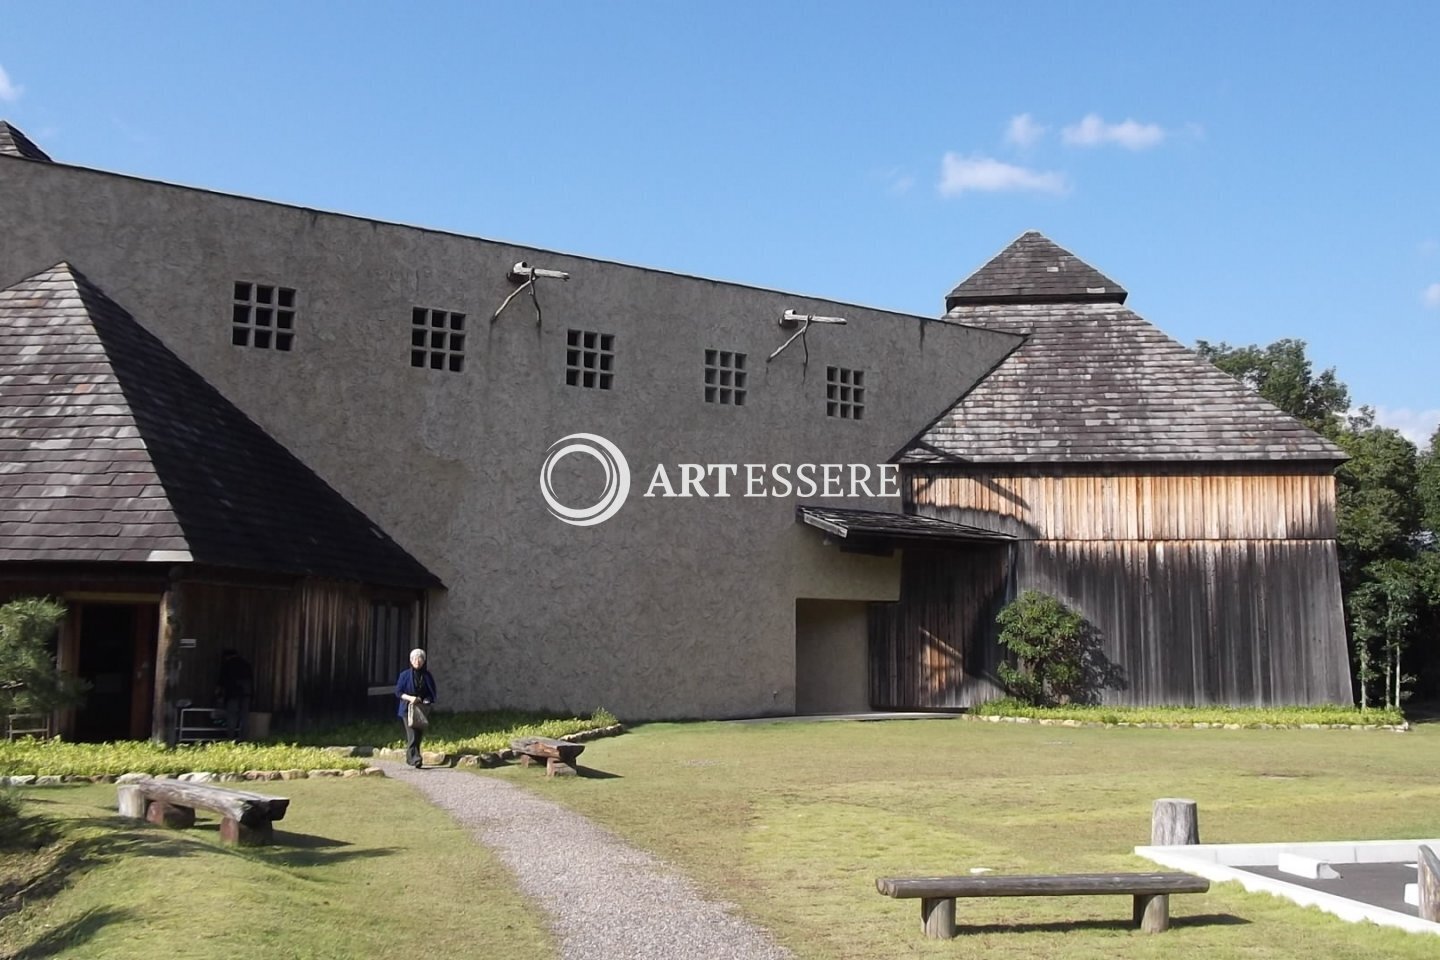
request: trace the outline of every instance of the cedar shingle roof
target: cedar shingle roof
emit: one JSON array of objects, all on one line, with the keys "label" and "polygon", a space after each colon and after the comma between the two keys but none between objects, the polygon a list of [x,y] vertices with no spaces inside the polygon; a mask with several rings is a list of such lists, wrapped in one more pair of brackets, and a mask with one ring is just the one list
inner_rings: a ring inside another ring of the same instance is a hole
[{"label": "cedar shingle roof", "polygon": [[0,155],[6,155],[47,162],[51,162],[51,158],[22,132],[7,121],[0,120]]},{"label": "cedar shingle roof", "polygon": [[960,307],[948,315],[951,320],[986,328],[1028,334],[1028,339],[934,424],[903,457],[906,462],[1207,461],[1312,460],[1338,462],[1347,458],[1340,449],[1175,341],[1129,309],[1116,304],[1049,304]]},{"label": "cedar shingle roof", "polygon": [[[927,430],[900,458],[906,462],[970,462],[975,463],[1189,461],[1342,461],[1347,457],[1340,449],[1123,306],[1124,290],[1039,234],[1027,233],[955,290],[947,320],[1027,336],[1026,340]],[[1105,295],[1074,292],[1090,283],[1114,291]],[[1066,294],[1061,281],[1078,283]],[[993,293],[1006,288],[1019,293]]]},{"label": "cedar shingle roof", "polygon": [[0,561],[182,561],[348,579],[400,586],[436,586],[438,579],[72,267],[63,263],[0,292]]},{"label": "cedar shingle roof", "polygon": [[1073,303],[1092,302],[1124,303],[1127,293],[1122,287],[1036,231],[1027,231],[954,289],[946,298],[946,309],[951,310],[958,306],[1010,303],[1069,302]]}]

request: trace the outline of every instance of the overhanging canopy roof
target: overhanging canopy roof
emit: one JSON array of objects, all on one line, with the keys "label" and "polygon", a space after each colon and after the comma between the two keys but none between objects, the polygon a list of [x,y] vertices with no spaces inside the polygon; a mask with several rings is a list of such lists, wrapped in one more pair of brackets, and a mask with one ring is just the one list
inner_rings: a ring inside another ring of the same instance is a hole
[{"label": "overhanging canopy roof", "polygon": [[890,540],[972,542],[1006,542],[1014,540],[1012,536],[978,527],[920,516],[865,510],[798,505],[797,520],[843,540]]}]

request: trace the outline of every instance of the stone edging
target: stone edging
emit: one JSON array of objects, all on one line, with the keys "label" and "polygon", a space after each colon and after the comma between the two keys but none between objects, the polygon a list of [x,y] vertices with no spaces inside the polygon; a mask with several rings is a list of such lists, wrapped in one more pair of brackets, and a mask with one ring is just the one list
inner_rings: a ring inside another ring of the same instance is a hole
[{"label": "stone edging", "polygon": [[1258,730],[1292,730],[1296,729],[1315,730],[1351,730],[1407,732],[1412,728],[1408,721],[1398,725],[1376,724],[1271,724],[1267,723],[1251,724],[1199,722],[1115,722],[1083,721],[1072,719],[1038,718],[998,715],[957,714],[958,718],[975,722],[1031,724],[1075,728],[1195,729]]},{"label": "stone edging", "polygon": [[[474,766],[493,768],[515,759],[517,755],[513,750],[506,748],[492,754],[464,755],[457,758],[455,766]],[[580,743],[623,734],[627,731],[621,722],[606,727],[576,732],[556,738],[567,742]]]},{"label": "stone edging", "polygon": [[[516,758],[514,752],[507,748],[494,753],[452,755],[441,752],[421,751],[424,763],[431,766],[464,766],[495,767]],[[372,758],[399,761],[404,761],[406,752],[402,749],[382,748],[367,746],[331,746],[320,748],[338,756]],[[606,727],[581,731],[556,738],[570,742],[584,742],[625,733],[624,724],[617,723]]]}]

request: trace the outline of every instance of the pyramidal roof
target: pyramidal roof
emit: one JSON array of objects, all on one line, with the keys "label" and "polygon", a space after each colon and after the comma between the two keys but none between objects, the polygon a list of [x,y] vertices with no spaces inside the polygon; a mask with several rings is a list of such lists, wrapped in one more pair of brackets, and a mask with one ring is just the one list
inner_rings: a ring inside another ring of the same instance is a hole
[{"label": "pyramidal roof", "polygon": [[0,120],[0,155],[6,155],[47,162],[51,162],[51,158],[21,131],[8,121]]},{"label": "pyramidal roof", "polygon": [[[923,433],[900,458],[907,462],[1031,463],[1043,462],[1244,461],[1343,461],[1347,457],[1339,448],[1122,305],[1125,290],[1038,234],[1025,234],[956,290],[947,319],[973,326],[1025,335],[1025,341]],[[1002,289],[996,275],[1020,264],[1041,274],[1008,273],[1010,289],[1030,292],[1021,294],[983,293],[981,288]],[[1070,292],[1044,287],[1057,258]]]},{"label": "pyramidal roof", "polygon": [[417,587],[440,585],[436,577],[69,264],[63,262],[0,292],[0,561],[190,562]]},{"label": "pyramidal roof", "polygon": [[1128,292],[1094,268],[1036,231],[1027,231],[955,288],[946,298],[946,310],[959,306],[1010,303],[1101,302],[1124,303]]}]

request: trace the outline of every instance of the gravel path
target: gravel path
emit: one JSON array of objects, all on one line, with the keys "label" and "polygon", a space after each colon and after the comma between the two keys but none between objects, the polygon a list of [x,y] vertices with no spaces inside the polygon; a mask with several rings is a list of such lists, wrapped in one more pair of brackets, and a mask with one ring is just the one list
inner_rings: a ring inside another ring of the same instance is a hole
[{"label": "gravel path", "polygon": [[479,841],[496,852],[516,876],[521,890],[543,906],[559,939],[563,960],[786,960],[792,955],[773,941],[769,934],[735,915],[731,905],[705,900],[692,882],[656,858],[625,843],[578,814],[496,779],[446,768],[412,769],[397,762],[380,762],[387,776],[413,785],[425,796],[471,830]]}]

